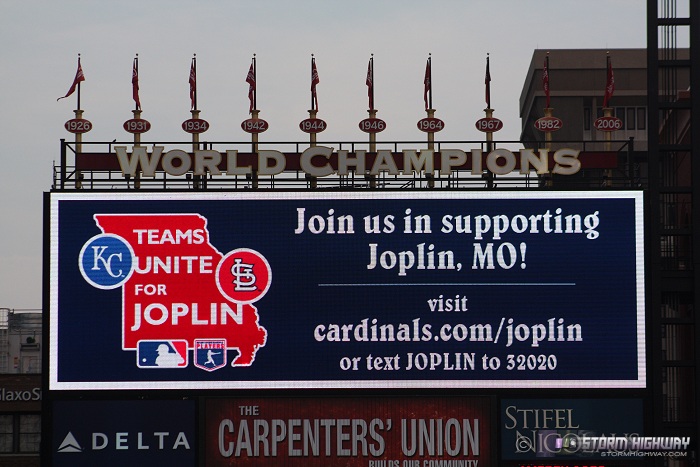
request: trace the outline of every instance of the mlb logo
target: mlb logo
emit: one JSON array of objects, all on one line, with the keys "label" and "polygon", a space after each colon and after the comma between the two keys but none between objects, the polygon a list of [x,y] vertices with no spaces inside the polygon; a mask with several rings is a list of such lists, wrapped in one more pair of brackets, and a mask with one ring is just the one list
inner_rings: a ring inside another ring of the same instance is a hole
[{"label": "mlb logo", "polygon": [[187,340],[140,340],[137,345],[137,366],[140,368],[184,368],[188,366],[188,361]]},{"label": "mlb logo", "polygon": [[210,372],[226,366],[227,358],[226,339],[195,339],[194,344],[194,362],[195,366],[202,369]]}]

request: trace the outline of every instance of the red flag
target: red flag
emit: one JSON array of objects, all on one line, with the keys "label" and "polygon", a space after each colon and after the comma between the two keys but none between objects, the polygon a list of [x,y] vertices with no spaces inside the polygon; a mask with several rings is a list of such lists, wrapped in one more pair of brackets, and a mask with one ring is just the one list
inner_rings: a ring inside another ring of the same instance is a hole
[{"label": "red flag", "polygon": [[368,67],[366,80],[366,84],[368,88],[369,110],[374,110],[374,100],[373,77],[373,59],[371,58],[368,64]]},{"label": "red flag", "polygon": [[250,105],[249,112],[250,114],[255,108],[255,103],[256,81],[256,71],[254,65],[254,58],[250,66],[246,79],[246,81],[249,85],[249,89],[248,96],[250,101]]},{"label": "red flag", "polygon": [[491,109],[491,98],[490,87],[491,77],[489,67],[489,58],[487,55],[487,60],[485,78],[485,99],[487,106],[487,108]]},{"label": "red flag", "polygon": [[196,80],[196,57],[193,57],[191,64],[191,67],[189,76],[190,94],[191,104],[191,108],[196,110],[197,106],[197,99]]},{"label": "red flag", "polygon": [[424,82],[424,97],[425,109],[428,110],[432,104],[431,100],[433,99],[431,95],[432,91],[431,86],[432,86],[431,79],[431,61],[430,57],[427,61]]},{"label": "red flag", "polygon": [[615,86],[614,85],[614,77],[613,70],[610,57],[608,55],[607,60],[607,79],[604,97],[603,102],[603,108],[608,108],[609,102],[613,95]]},{"label": "red flag", "polygon": [[545,108],[550,108],[550,99],[549,76],[548,70],[549,62],[549,56],[547,56],[544,63],[542,80],[543,82],[543,87],[546,99],[546,103]]},{"label": "red flag", "polygon": [[312,58],[311,82],[312,107],[312,110],[318,110],[318,101],[317,97],[316,86],[320,81],[318,73],[316,66],[315,58]]},{"label": "red flag", "polygon": [[78,57],[78,66],[74,80],[69,90],[66,95],[57,99],[57,101],[61,99],[66,98],[73,94],[79,85],[79,83],[85,80],[85,77],[81,65],[80,57]]},{"label": "red flag", "polygon": [[135,102],[136,110],[141,110],[141,105],[139,96],[138,69],[138,58],[139,57],[135,58],[133,63],[132,80],[132,89],[133,99]]}]

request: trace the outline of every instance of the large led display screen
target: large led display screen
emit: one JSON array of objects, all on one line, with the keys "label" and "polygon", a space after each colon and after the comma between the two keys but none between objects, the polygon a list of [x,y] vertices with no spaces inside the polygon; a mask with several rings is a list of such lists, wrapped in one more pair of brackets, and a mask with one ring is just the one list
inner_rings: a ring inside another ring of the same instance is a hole
[{"label": "large led display screen", "polygon": [[642,192],[450,192],[311,191],[307,192],[187,193],[52,193],[47,196],[50,243],[50,390],[109,389],[375,388],[469,388],[584,387],[637,388],[645,386],[643,211]]},{"label": "large led display screen", "polygon": [[336,398],[263,398],[207,399],[205,411],[205,458],[207,467],[221,467],[235,465],[257,466],[282,465],[290,467],[322,467],[333,465],[373,467],[468,466],[493,465],[491,427],[490,399],[486,397],[392,397]]}]

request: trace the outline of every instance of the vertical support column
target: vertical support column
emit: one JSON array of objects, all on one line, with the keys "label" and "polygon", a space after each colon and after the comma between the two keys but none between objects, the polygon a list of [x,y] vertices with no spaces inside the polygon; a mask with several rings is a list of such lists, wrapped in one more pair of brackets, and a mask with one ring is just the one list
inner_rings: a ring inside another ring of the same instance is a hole
[{"label": "vertical support column", "polygon": [[[486,153],[489,154],[493,149],[493,132],[489,131],[485,132],[486,138]],[[486,180],[487,188],[494,188],[494,181],[495,175],[486,168],[486,172],[483,176]],[[493,114],[494,110],[490,106],[485,109],[484,110],[486,118],[493,118]]]},{"label": "vertical support column", "polygon": [[60,158],[60,182],[59,187],[60,185],[61,190],[65,189],[65,184],[67,173],[66,174],[67,156],[67,152],[66,141],[62,137],[61,141]]},{"label": "vertical support column", "polygon": [[[82,133],[75,133],[75,142],[76,162],[78,156],[82,151]],[[76,167],[75,174],[75,189],[82,189],[83,176],[81,172]],[[83,114],[84,110],[79,109],[74,110],[76,120],[77,119],[82,119]]]},{"label": "vertical support column", "polygon": [[[258,153],[259,149],[258,146],[259,140],[259,136],[257,132],[251,133],[252,149],[253,155],[254,153],[255,160],[259,161],[259,157]],[[251,170],[251,185],[253,189],[257,189],[259,180],[258,179],[258,168],[254,167]],[[257,119],[260,111],[257,109],[253,109],[251,112],[252,119]]]},{"label": "vertical support column", "polygon": [[[553,185],[553,179],[552,168],[550,168],[545,178],[544,186],[550,189]],[[545,131],[545,148],[548,152],[551,150],[552,136],[552,131]],[[553,117],[553,107],[545,107],[544,110],[544,117]]]},{"label": "vertical support column", "polygon": [[[195,190],[199,190],[203,188],[203,181],[204,175],[198,175],[194,174],[193,177],[193,187]],[[199,133],[192,133],[192,143],[193,159],[194,157],[194,152],[199,150]],[[192,119],[199,119],[200,111],[198,110],[191,110]]]},{"label": "vertical support column", "polygon": [[[141,170],[139,165],[139,167],[137,167],[134,179],[134,189],[140,189]],[[140,147],[141,138],[141,134],[137,132],[133,134],[134,138],[134,148]],[[141,119],[141,110],[132,110],[135,119]]]},{"label": "vertical support column", "polygon": [[652,412],[652,435],[666,435],[661,427],[664,417],[664,408],[665,404],[663,388],[665,384],[661,377],[663,369],[661,343],[661,287],[660,234],[660,158],[658,153],[660,124],[658,95],[659,83],[659,39],[658,0],[647,0],[647,89],[654,92],[648,92],[647,128],[648,148],[646,160],[648,168],[648,197],[647,202],[648,222],[645,222],[645,245],[647,270],[651,273],[645,277],[653,276],[659,278],[653,281],[646,279],[647,296],[646,300],[647,310],[646,318],[651,323],[647,335],[651,341],[647,368],[652,376],[648,379],[652,397],[647,397],[646,408]]},{"label": "vertical support column", "polygon": [[[368,133],[369,141],[369,152],[376,153],[377,151],[376,137],[376,133],[372,132]],[[377,175],[370,174],[365,176],[369,182],[370,188],[377,188],[377,179],[376,181]],[[369,109],[368,112],[369,118],[372,119],[376,118],[377,113],[377,109]]]},{"label": "vertical support column", "polygon": [[[427,142],[429,150],[434,151],[435,143],[434,132],[427,132]],[[426,173],[426,179],[428,184],[428,188],[435,188],[435,178],[434,173],[429,173],[431,174]],[[431,109],[426,109],[426,113],[428,118],[434,118],[435,113],[435,109],[429,108]]]},{"label": "vertical support column", "polygon": [[[606,131],[604,137],[605,142],[604,146],[604,150],[608,152],[612,151],[612,131]],[[604,178],[602,186],[607,187],[612,187],[612,169],[604,169]],[[613,117],[613,108],[607,107],[603,108],[603,117]]]},{"label": "vertical support column", "polygon": [[[317,177],[306,174],[306,177],[309,183],[310,188],[314,189],[317,188]],[[310,147],[316,146],[317,138],[317,134],[314,132],[309,133]],[[317,115],[317,110],[312,109],[308,111],[310,119],[315,119]]]},{"label": "vertical support column", "polygon": [[[692,201],[691,240],[693,247],[692,255],[693,267],[693,302],[696,313],[694,317],[695,343],[700,342],[700,326],[697,312],[700,299],[700,163],[698,159],[700,155],[700,123],[698,119],[700,115],[700,57],[695,49],[690,52],[691,102],[691,142],[691,173]],[[700,345],[695,345],[694,361],[695,365],[695,414],[694,423],[695,428],[694,439],[700,439],[700,381]],[[690,44],[700,44],[700,1],[688,0],[689,4],[690,28]]]}]

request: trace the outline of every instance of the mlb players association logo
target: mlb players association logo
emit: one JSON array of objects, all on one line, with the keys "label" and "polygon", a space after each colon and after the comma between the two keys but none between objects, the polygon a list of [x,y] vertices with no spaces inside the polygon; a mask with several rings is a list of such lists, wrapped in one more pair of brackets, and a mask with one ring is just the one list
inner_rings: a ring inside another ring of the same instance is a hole
[{"label": "mlb players association logo", "polygon": [[134,270],[134,262],[135,254],[130,244],[123,238],[114,234],[99,234],[88,240],[83,246],[79,255],[79,269],[84,279],[94,287],[105,290],[118,288],[128,281]]},{"label": "mlb players association logo", "polygon": [[211,372],[226,366],[227,359],[226,356],[226,339],[195,339],[194,344],[194,363],[196,367]]}]

